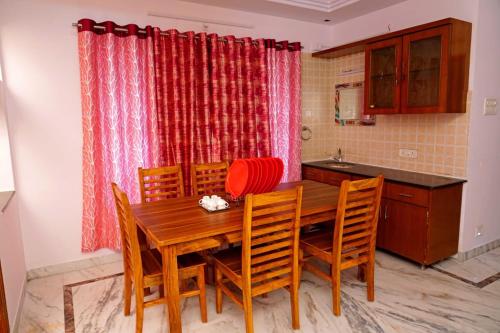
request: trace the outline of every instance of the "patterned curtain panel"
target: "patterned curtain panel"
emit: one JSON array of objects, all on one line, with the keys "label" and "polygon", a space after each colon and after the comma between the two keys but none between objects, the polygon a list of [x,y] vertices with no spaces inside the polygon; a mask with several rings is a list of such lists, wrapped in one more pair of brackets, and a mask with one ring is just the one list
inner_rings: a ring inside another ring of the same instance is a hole
[{"label": "patterned curtain panel", "polygon": [[160,161],[156,107],[152,27],[146,28],[147,34],[139,33],[136,24],[120,27],[126,31],[116,31],[117,26],[111,22],[98,23],[106,29],[94,29],[95,22],[90,20],[80,20],[78,39],[80,65],[83,124],[83,207],[82,230],[82,251],[87,252],[103,248],[120,249],[119,229],[115,216],[115,208],[110,183],[115,182],[128,193],[132,202],[140,201],[137,179],[137,166],[151,167],[159,165]]},{"label": "patterned curtain panel", "polygon": [[282,182],[297,181],[301,179],[301,63],[301,50],[300,43],[293,43],[281,42],[279,48],[276,44],[274,40],[266,40],[266,55],[268,79],[268,94],[270,125],[272,156],[281,158],[285,166]]},{"label": "patterned curtain panel", "polygon": [[[157,101],[162,160],[166,165],[182,164],[183,174],[188,176],[191,163],[215,162],[239,158],[271,156],[268,111],[266,53],[263,40],[253,41],[248,37],[237,41],[232,35],[221,38],[214,34],[208,35],[204,33],[196,34],[192,32],[180,33],[176,30],[170,30],[165,34],[154,28],[154,48]],[[185,176],[186,193],[190,193],[190,178]]]}]

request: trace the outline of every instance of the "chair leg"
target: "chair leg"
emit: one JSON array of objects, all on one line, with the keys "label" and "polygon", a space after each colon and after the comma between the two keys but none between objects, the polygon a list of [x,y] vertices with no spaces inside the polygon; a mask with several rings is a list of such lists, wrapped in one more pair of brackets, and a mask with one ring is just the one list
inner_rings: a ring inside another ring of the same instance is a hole
[{"label": "chair leg", "polygon": [[341,312],[340,301],[340,270],[336,270],[332,264],[331,268],[332,288],[332,306],[333,312],[335,316],[340,316]]},{"label": "chair leg", "polygon": [[129,273],[125,272],[124,277],[124,314],[126,316],[130,316],[131,302],[132,284],[132,280]]},{"label": "chair leg", "polygon": [[143,328],[144,310],[144,289],[141,287],[136,287],[136,333],[142,333]]},{"label": "chair leg", "polygon": [[200,291],[199,300],[201,319],[202,322],[205,323],[207,322],[207,312],[206,297],[205,276],[205,271],[204,266],[201,266],[197,269],[199,269],[197,279],[197,285]]},{"label": "chair leg", "polygon": [[366,267],[366,272],[367,292],[367,300],[371,302],[375,301],[374,300],[374,264],[368,264]]},{"label": "chair leg", "polygon": [[252,301],[251,292],[248,287],[248,291],[243,290],[243,304],[245,321],[246,333],[252,333],[254,332],[253,327],[253,318]]},{"label": "chair leg", "polygon": [[222,274],[219,269],[215,265],[215,277],[216,297],[216,313],[220,314],[222,311],[222,306],[223,298],[221,286],[222,282]]},{"label": "chair leg", "polygon": [[299,286],[298,286],[300,289],[302,274],[303,269],[303,265],[304,251],[301,249],[299,249],[299,263],[298,261],[299,267],[298,265],[299,271]]},{"label": "chair leg", "polygon": [[358,265],[357,279],[361,282],[366,282],[366,270],[367,268],[365,264],[360,264],[362,265]]},{"label": "chair leg", "polygon": [[298,290],[298,286],[299,285],[295,286],[292,284],[290,287],[290,299],[291,303],[292,321],[292,328],[295,329],[299,329],[300,327],[299,314],[299,309]]}]

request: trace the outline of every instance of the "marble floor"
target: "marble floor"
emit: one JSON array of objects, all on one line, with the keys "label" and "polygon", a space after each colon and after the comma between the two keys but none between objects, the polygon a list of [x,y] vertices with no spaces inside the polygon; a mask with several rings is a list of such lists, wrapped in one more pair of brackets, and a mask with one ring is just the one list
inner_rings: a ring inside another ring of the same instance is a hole
[{"label": "marble floor", "polygon": [[[500,280],[493,281],[482,287],[473,284],[485,280],[476,267],[469,268],[469,263],[451,262],[444,262],[433,268],[422,270],[416,265],[379,251],[376,257],[376,302],[366,302],[366,286],[355,279],[355,270],[345,271],[342,276],[342,315],[336,318],[331,312],[330,286],[305,271],[300,290],[300,332],[339,332],[343,333],[372,332],[399,332],[403,333],[420,332],[500,332]],[[129,318],[123,315],[121,262],[100,265],[88,269],[34,279],[28,282],[19,331],[23,333],[40,332],[82,333],[99,332],[134,332],[134,310]],[[243,312],[229,299],[224,299],[223,314],[215,314],[214,289],[208,287],[208,323],[203,324],[200,320],[197,298],[183,299],[182,308],[183,332],[225,333],[244,332]],[[267,298],[254,299],[254,316],[255,332],[292,332],[288,292],[280,290],[269,294]],[[168,325],[164,316],[164,305],[145,309],[144,333],[168,332]],[[484,274],[499,273],[498,250],[487,257],[493,261],[485,264],[490,270]],[[468,277],[464,272],[472,273]]]}]

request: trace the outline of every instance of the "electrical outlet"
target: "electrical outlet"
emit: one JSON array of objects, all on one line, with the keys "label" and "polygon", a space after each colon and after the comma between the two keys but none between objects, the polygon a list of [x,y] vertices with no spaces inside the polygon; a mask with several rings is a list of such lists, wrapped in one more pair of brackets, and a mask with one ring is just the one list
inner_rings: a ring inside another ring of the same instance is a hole
[{"label": "electrical outlet", "polygon": [[474,237],[479,237],[483,235],[483,225],[478,225],[474,230]]},{"label": "electrical outlet", "polygon": [[496,115],[497,113],[497,100],[493,98],[486,98],[484,101],[483,115]]},{"label": "electrical outlet", "polygon": [[400,157],[411,158],[417,158],[417,150],[411,149],[399,149],[399,155]]}]

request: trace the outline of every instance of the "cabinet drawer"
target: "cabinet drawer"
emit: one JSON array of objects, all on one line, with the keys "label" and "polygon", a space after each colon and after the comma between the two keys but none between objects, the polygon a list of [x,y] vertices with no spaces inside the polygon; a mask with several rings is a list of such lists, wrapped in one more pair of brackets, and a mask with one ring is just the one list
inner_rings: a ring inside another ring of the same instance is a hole
[{"label": "cabinet drawer", "polygon": [[343,180],[350,180],[350,175],[333,171],[325,170],[317,168],[304,166],[302,170],[303,178],[304,179],[316,181],[336,186],[340,186]]},{"label": "cabinet drawer", "polygon": [[350,180],[350,175],[347,174],[330,171],[324,171],[323,180],[323,182],[332,185],[336,186],[340,186],[343,180]]},{"label": "cabinet drawer", "polygon": [[321,182],[323,182],[323,172],[321,169],[309,167],[303,167],[302,171],[303,177],[303,179],[307,180],[311,180]]},{"label": "cabinet drawer", "polygon": [[405,185],[394,183],[386,182],[384,185],[385,189],[384,192],[384,196],[391,199],[416,205],[427,207],[429,206],[429,191],[426,189]]}]

